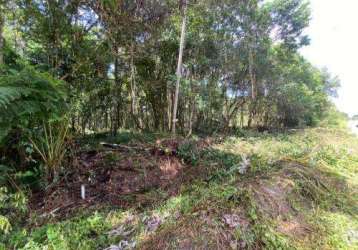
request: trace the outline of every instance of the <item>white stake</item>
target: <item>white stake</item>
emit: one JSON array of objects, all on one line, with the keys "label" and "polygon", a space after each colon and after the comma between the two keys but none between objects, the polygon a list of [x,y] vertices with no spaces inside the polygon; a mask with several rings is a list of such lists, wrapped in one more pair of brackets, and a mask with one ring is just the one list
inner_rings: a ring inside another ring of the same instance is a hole
[{"label": "white stake", "polygon": [[85,195],[86,196],[85,192],[86,194],[85,186],[83,183],[81,186],[81,197],[84,201],[86,199]]}]

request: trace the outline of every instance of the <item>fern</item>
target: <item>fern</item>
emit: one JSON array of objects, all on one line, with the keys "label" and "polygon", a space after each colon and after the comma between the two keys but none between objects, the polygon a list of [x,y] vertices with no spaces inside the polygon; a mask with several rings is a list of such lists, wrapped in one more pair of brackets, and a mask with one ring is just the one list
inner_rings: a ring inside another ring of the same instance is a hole
[{"label": "fern", "polygon": [[35,126],[45,120],[58,119],[64,111],[65,107],[65,97],[64,93],[61,89],[61,83],[47,74],[39,72],[29,66],[25,66],[20,71],[12,70],[7,70],[5,74],[0,77],[0,143],[10,132],[14,128],[26,129],[30,126]]},{"label": "fern", "polygon": [[22,96],[26,96],[30,94],[31,92],[30,90],[25,88],[0,86],[0,107],[1,109],[5,108],[5,110],[7,106],[17,99],[21,98]]}]

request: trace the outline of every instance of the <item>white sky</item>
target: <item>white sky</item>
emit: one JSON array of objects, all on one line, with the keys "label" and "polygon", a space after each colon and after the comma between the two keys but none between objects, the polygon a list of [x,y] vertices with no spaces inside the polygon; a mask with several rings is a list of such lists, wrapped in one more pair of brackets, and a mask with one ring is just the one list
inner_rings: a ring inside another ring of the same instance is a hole
[{"label": "white sky", "polygon": [[311,45],[302,49],[301,52],[311,63],[321,68],[326,66],[331,73],[339,77],[342,85],[339,91],[339,98],[334,100],[339,110],[343,111],[351,115],[358,114],[358,22],[358,0],[311,0],[312,20],[307,32],[311,39]]}]

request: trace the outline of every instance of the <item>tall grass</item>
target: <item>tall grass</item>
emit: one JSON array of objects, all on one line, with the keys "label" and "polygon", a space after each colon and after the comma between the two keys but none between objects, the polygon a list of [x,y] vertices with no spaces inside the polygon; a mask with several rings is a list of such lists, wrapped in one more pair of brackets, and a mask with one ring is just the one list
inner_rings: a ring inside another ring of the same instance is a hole
[{"label": "tall grass", "polygon": [[44,123],[40,133],[39,134],[36,139],[30,138],[30,140],[33,145],[35,150],[40,156],[43,162],[45,169],[45,173],[48,181],[53,181],[57,179],[65,157],[67,149],[67,138],[69,135],[68,124],[68,120],[64,120],[60,122],[50,123]]}]

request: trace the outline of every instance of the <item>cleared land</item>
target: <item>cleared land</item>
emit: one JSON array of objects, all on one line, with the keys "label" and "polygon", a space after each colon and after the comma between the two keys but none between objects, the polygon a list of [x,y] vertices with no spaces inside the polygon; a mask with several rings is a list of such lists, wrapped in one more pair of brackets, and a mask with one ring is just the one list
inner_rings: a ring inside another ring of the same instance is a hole
[{"label": "cleared land", "polygon": [[[245,131],[236,136],[223,138],[218,137],[193,140],[173,140],[154,135],[139,135],[131,133],[123,133],[115,138],[86,138],[81,141],[73,171],[56,186],[32,197],[32,217],[7,239],[7,245],[19,249],[120,249],[292,249],[358,249],[358,243],[358,188],[358,139],[342,130],[318,129],[294,130],[283,133],[260,133]],[[80,199],[80,184],[87,184],[87,200]],[[122,146],[111,148],[100,146],[101,141],[116,143]]]}]

